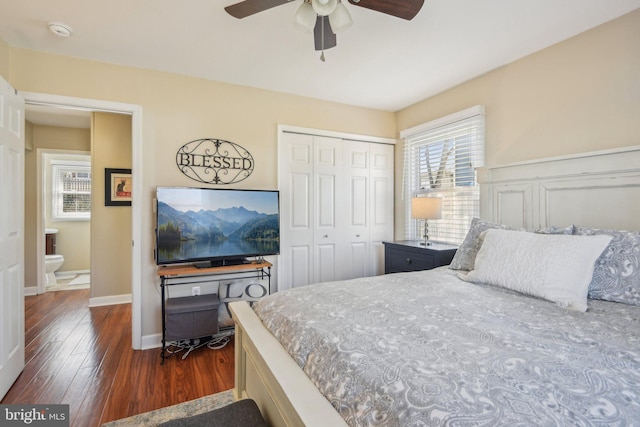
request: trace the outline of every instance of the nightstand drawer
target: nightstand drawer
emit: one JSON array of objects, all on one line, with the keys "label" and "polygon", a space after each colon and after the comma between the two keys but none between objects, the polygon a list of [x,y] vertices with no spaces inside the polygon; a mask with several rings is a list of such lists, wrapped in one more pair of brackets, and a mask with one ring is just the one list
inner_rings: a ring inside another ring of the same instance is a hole
[{"label": "nightstand drawer", "polygon": [[[395,250],[389,250],[388,263],[389,267],[393,272],[406,271],[413,271],[431,269],[435,267],[435,258],[431,255],[422,255],[411,251]],[[385,265],[387,265],[387,253],[385,253]]]},{"label": "nightstand drawer", "polygon": [[385,246],[385,274],[399,272],[404,272],[426,270],[444,265],[448,265],[451,261],[457,249],[457,246],[435,242],[428,246],[421,246],[419,242],[407,241],[400,241],[398,242],[383,242]]}]

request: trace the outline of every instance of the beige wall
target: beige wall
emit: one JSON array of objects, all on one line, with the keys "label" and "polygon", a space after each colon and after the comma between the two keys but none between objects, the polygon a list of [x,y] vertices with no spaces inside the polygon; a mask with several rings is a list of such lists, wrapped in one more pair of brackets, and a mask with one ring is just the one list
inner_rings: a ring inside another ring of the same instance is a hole
[{"label": "beige wall", "polygon": [[[29,124],[30,132],[33,149],[25,151],[25,286],[37,286],[37,222],[43,212],[37,210],[37,198],[38,156],[45,152],[55,152],[59,153],[70,152],[80,152],[89,153],[91,147],[89,129],[80,129],[37,125]],[[88,252],[89,248],[90,226],[89,221],[52,221],[45,218],[45,226],[60,229],[57,239],[57,252],[65,256],[65,262],[59,271],[71,271],[86,270],[90,268]]]},{"label": "beige wall", "polygon": [[[640,144],[640,9],[620,18],[524,58],[466,83],[416,104],[397,113],[397,126],[399,131],[478,104],[486,106],[486,162],[487,166]],[[396,147],[396,225],[396,238],[404,236],[404,212],[401,197],[402,143]]]},{"label": "beige wall", "polygon": [[[156,186],[204,186],[182,175],[175,165],[175,154],[179,147],[192,140],[207,137],[225,139],[241,145],[251,152],[255,160],[255,169],[252,175],[234,187],[241,188],[272,189],[277,188],[277,125],[282,124],[393,138],[396,133],[395,115],[390,112],[379,111],[177,75],[52,55],[29,50],[11,48],[10,74],[5,77],[17,90],[83,98],[97,99],[142,105],[142,136],[143,170],[133,172],[141,174],[142,186],[140,194],[134,195],[134,200],[141,205],[143,241],[139,243],[142,253],[142,336],[160,333],[160,318],[159,283],[153,257],[153,236],[154,222],[152,200]],[[124,286],[129,293],[132,285],[128,283],[106,283],[99,295],[119,295]],[[114,266],[96,256],[91,267],[94,273]]]},{"label": "beige wall", "polygon": [[100,297],[127,294],[131,294],[132,254],[132,218],[130,206],[105,206],[105,168],[122,169],[131,169],[132,147],[132,124],[130,115],[103,113],[92,113],[92,217],[91,240],[91,297]]},{"label": "beige wall", "polygon": [[10,48],[4,41],[0,40],[0,76],[2,76],[11,83],[9,76],[10,68]]}]

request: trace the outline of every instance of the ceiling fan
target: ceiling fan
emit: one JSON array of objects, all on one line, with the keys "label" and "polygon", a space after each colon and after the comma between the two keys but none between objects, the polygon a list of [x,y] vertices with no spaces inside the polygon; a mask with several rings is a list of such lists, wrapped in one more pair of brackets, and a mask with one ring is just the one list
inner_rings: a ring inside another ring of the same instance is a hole
[{"label": "ceiling fan", "polygon": [[[309,30],[313,30],[315,50],[322,51],[321,60],[324,61],[324,50],[337,46],[336,34],[351,26],[352,20],[346,8],[340,0],[303,0],[302,4],[296,13],[296,23]],[[413,19],[423,6],[424,0],[347,0],[351,4],[407,20]],[[252,15],[296,0],[245,0],[224,8],[231,15],[239,19],[245,18]]]}]

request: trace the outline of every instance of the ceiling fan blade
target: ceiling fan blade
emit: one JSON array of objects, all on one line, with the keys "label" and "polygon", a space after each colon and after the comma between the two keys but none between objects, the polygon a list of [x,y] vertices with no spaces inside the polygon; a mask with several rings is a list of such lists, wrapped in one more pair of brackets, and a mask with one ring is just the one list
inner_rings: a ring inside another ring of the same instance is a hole
[{"label": "ceiling fan blade", "polygon": [[326,50],[335,47],[337,44],[337,39],[331,28],[328,16],[322,16],[318,15],[314,29],[314,34],[315,50],[317,51]]},{"label": "ceiling fan blade", "polygon": [[226,7],[224,8],[228,13],[236,18],[241,19],[266,10],[295,0],[246,0]]},{"label": "ceiling fan blade", "polygon": [[422,8],[424,0],[348,0],[351,4],[404,19],[409,20],[413,19]]}]

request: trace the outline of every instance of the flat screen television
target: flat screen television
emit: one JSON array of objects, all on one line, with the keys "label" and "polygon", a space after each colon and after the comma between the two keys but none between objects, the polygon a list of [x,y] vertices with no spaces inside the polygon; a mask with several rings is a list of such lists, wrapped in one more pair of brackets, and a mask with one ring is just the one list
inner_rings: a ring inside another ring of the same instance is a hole
[{"label": "flat screen television", "polygon": [[264,190],[246,190],[174,187],[158,187],[156,193],[156,264],[161,265],[180,263],[190,263],[198,267],[204,267],[235,264],[246,262],[248,258],[279,254],[280,233],[279,220],[279,192]]}]

